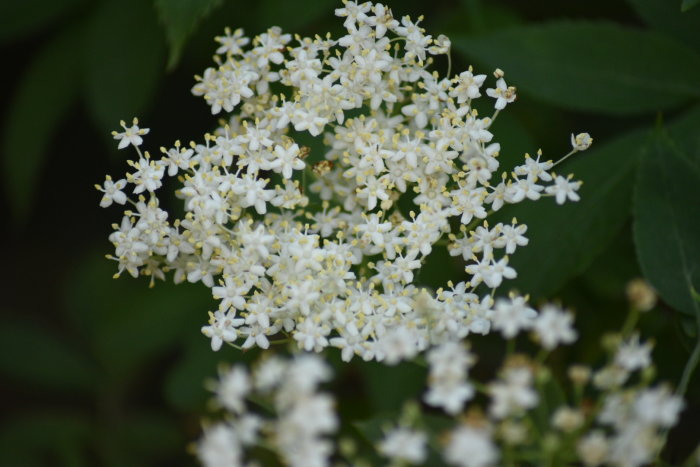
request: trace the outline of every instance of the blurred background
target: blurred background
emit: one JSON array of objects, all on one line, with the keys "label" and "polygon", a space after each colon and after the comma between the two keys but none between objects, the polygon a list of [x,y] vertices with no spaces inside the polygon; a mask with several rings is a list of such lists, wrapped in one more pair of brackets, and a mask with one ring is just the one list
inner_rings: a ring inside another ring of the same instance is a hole
[{"label": "blurred background", "polygon": [[[5,83],[0,94],[1,212],[0,240],[6,261],[0,271],[0,465],[113,466],[194,465],[185,447],[198,437],[208,398],[203,381],[216,375],[216,364],[253,358],[228,347],[215,354],[199,330],[214,302],[203,285],[159,283],[149,290],[147,280],[110,279],[116,268],[103,256],[113,251],[107,237],[122,211],[99,208],[100,194],[94,188],[108,173],[121,178],[132,151],[117,151],[110,132],[136,115],[151,131],[144,144],[154,155],[177,140],[198,140],[216,124],[203,100],[189,94],[195,76],[211,64],[215,41],[225,26],[242,27],[252,36],[275,24],[303,35],[339,31],[342,23],[332,16],[340,2],[325,0],[260,0],[252,3],[233,0],[6,0],[0,3],[0,43]],[[693,170],[700,165],[700,13],[692,0],[593,0],[585,2],[524,2],[513,0],[386,1],[397,17],[425,15],[423,25],[431,35],[446,34],[453,40],[453,73],[474,65],[476,72],[490,74],[497,66],[505,70],[508,83],[518,87],[519,100],[500,115],[493,128],[506,167],[542,147],[545,157],[555,159],[570,151],[569,134],[586,131],[594,135],[594,148],[561,167],[584,181],[581,203],[559,207],[550,201],[504,210],[499,218],[508,221],[514,216],[529,225],[530,245],[511,258],[521,276],[509,286],[531,294],[534,303],[557,299],[576,312],[580,343],[553,356],[554,363],[574,360],[597,364],[604,358],[599,337],[620,327],[628,309],[623,288],[630,278],[645,276],[661,291],[662,302],[641,320],[642,334],[655,338],[658,378],[676,384],[698,335],[692,302],[671,257],[678,246],[653,230],[665,222],[668,204],[656,203],[665,183],[648,189],[636,182],[639,161],[647,156],[660,163],[671,146]],[[376,364],[338,365],[334,390],[344,416],[357,421],[397,410],[408,395],[418,394],[426,378],[422,368],[403,365],[388,371]],[[700,377],[695,375],[687,392],[688,407],[663,456],[672,465],[687,456],[698,442],[700,430]],[[421,274],[420,280],[435,287],[460,277],[463,266],[438,249]],[[683,228],[690,282],[698,286],[698,255],[697,218]],[[698,186],[687,180],[678,198],[667,201],[694,214],[700,201]],[[492,363],[483,351],[482,368],[498,363],[497,341],[484,339],[474,345],[495,349]],[[653,136],[662,130],[665,144]]]}]

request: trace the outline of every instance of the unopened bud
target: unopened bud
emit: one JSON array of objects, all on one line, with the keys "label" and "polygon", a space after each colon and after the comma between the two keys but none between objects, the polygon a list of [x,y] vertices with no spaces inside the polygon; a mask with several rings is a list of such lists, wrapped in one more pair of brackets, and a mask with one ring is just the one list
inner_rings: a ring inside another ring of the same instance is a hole
[{"label": "unopened bud", "polygon": [[571,133],[571,142],[572,146],[575,151],[584,151],[588,149],[591,145],[593,141],[592,137],[587,133],[581,133],[575,136]]},{"label": "unopened bud", "polygon": [[657,297],[655,290],[643,279],[639,278],[631,280],[627,285],[626,290],[627,297],[631,305],[640,311],[649,311],[656,305]]}]

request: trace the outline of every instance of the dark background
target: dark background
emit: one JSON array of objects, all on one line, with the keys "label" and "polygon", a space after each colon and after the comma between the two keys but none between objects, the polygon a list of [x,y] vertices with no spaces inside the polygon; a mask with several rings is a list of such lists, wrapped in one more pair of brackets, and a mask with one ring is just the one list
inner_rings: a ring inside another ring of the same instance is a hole
[{"label": "dark background", "polygon": [[[0,38],[4,86],[0,94],[2,162],[0,304],[0,465],[192,465],[185,445],[198,437],[207,397],[202,381],[215,375],[217,362],[252,358],[229,347],[214,355],[199,330],[213,301],[202,285],[160,283],[150,290],[146,280],[110,279],[116,268],[103,257],[113,250],[107,239],[111,223],[120,221],[120,209],[101,209],[95,185],[108,173],[120,179],[133,152],[117,150],[109,132],[136,115],[151,131],[144,144],[153,153],[177,140],[197,140],[216,123],[204,101],[189,94],[194,76],[212,64],[215,37],[227,26],[242,27],[252,36],[275,24],[303,35],[338,31],[342,24],[331,12],[341,4],[328,1],[201,1],[82,0],[5,2],[0,3]],[[502,143],[505,166],[540,148],[553,160],[569,151],[569,134],[587,131],[595,138],[594,148],[563,168],[585,181],[580,206],[525,206],[502,214],[530,224],[531,245],[513,257],[520,276],[512,286],[531,293],[535,303],[556,298],[576,311],[580,342],[552,356],[553,365],[564,369],[564,361],[603,362],[602,333],[619,329],[627,312],[623,286],[631,278],[658,270],[633,241],[635,169],[655,128],[666,127],[697,168],[700,84],[700,69],[693,55],[700,53],[700,7],[681,14],[679,0],[552,2],[437,0],[388,2],[397,17],[426,15],[423,25],[431,35],[446,34],[453,40],[453,73],[473,64],[477,72],[490,73],[498,65],[520,92],[519,101],[506,109],[494,126],[495,139]],[[377,364],[337,365],[336,397],[342,399],[341,413],[358,420],[398,409],[406,396],[419,393],[425,377],[422,369],[408,365],[386,370]],[[660,286],[664,300],[640,322],[643,334],[654,338],[658,377],[676,385],[698,332],[685,303]],[[688,407],[663,456],[672,464],[687,456],[698,442],[700,382],[695,376],[687,392]],[[459,276],[462,266],[438,250],[421,273],[421,281],[436,286]],[[483,338],[482,371],[498,363],[498,342]]]}]

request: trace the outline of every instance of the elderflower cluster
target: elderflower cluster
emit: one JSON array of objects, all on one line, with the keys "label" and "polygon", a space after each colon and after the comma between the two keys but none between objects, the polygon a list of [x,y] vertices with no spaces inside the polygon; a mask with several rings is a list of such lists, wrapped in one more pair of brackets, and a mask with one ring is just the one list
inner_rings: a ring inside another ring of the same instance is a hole
[{"label": "elderflower cluster", "polygon": [[[490,376],[481,369],[478,376],[469,373],[478,361],[464,342],[446,342],[425,353],[429,370],[422,402],[442,410],[425,411],[417,401],[406,400],[401,414],[382,423],[356,424],[353,430],[337,429],[341,421],[333,410],[333,399],[317,391],[319,384],[330,379],[330,369],[314,354],[302,353],[290,358],[264,353],[250,372],[241,366],[225,368],[211,388],[215,395],[215,403],[225,412],[222,421],[206,426],[196,452],[205,466],[229,465],[237,466],[256,459],[256,446],[273,452],[288,466],[318,465],[336,465],[373,465],[370,460],[377,454],[389,459],[392,466],[436,465],[439,456],[446,465],[465,467],[530,464],[534,465],[641,466],[653,462],[664,443],[665,433],[677,423],[684,401],[664,384],[654,384],[650,342],[642,343],[638,334],[604,336],[602,347],[607,350],[607,363],[596,370],[580,364],[570,365],[568,373],[570,385],[553,372],[557,365],[549,365],[546,358],[556,345],[550,343],[567,341],[552,336],[570,336],[572,328],[553,327],[548,339],[534,322],[531,337],[541,347],[536,357],[511,347],[506,353],[500,369]],[[551,322],[555,313],[569,323],[571,315],[548,304],[539,315],[543,323]],[[368,439],[376,451],[365,450]],[[339,431],[344,433],[341,438],[331,438]]]},{"label": "elderflower cluster", "polygon": [[[318,386],[330,378],[330,369],[317,355],[306,354],[290,359],[272,356],[258,362],[252,374],[240,366],[224,369],[219,379],[211,385],[216,397],[215,401],[228,415],[227,419],[206,427],[202,438],[197,445],[196,454],[205,466],[242,466],[246,450],[266,442],[277,452],[288,466],[325,466],[334,450],[333,442],[326,436],[335,433],[338,422],[333,406],[333,399],[327,394],[318,392]],[[251,409],[245,400],[254,396],[258,404],[263,400],[270,402],[276,416],[272,418],[265,418]]]},{"label": "elderflower cluster", "polygon": [[[106,178],[101,205],[129,204],[121,222],[110,236],[119,273],[162,279],[171,271],[176,282],[202,282],[219,302],[202,331],[216,351],[224,344],[268,348],[271,336],[282,334],[298,343],[302,350],[319,352],[328,347],[340,348],[346,362],[354,356],[393,364],[433,345],[490,330],[492,319],[503,305],[493,299],[497,287],[518,274],[509,264],[508,256],[527,243],[526,225],[516,222],[491,226],[483,219],[506,204],[554,196],[557,203],[578,199],[579,182],[553,173],[554,162],[526,155],[522,164],[504,173],[499,164],[500,147],[490,129],[498,113],[517,98],[515,88],[506,84],[502,70],[497,70],[495,87],[484,90],[494,101],[494,115],[481,117],[471,103],[481,97],[488,78],[470,70],[442,75],[434,67],[434,56],[450,54],[450,40],[443,36],[434,38],[409,17],[395,18],[385,5],[347,1],[335,12],[344,22],[346,34],[336,38],[291,36],[275,26],[250,40],[240,29],[217,38],[216,64],[199,76],[191,92],[204,98],[214,115],[226,111],[226,124],[205,135],[202,142],[163,148],[159,159],[139,149],[148,130],[122,122],[123,132],[113,134],[121,149],[131,144],[139,154],[129,174],[117,181]],[[465,280],[435,292],[416,283],[420,268],[435,246],[447,244],[451,254],[465,259]],[[162,209],[157,193],[166,174],[182,183],[176,194],[184,205],[185,215],[178,220]],[[526,312],[516,324],[493,322],[507,334],[533,317]],[[312,151],[300,142],[310,136],[323,141],[326,149]],[[572,139],[574,152],[588,148],[591,138],[584,134]],[[490,291],[481,298],[474,291],[482,284]],[[525,298],[511,298],[520,307]]]}]

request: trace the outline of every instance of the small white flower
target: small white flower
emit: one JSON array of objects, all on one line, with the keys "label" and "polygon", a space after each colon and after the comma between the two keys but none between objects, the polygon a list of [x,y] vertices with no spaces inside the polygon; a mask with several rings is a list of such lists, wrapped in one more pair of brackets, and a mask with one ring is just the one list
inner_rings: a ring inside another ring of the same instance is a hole
[{"label": "small white flower", "polygon": [[496,88],[490,88],[486,90],[488,96],[496,99],[495,107],[497,110],[501,110],[505,108],[507,104],[514,102],[516,98],[516,88],[512,86],[507,86],[505,81],[502,77],[497,80]]},{"label": "small white flower", "polygon": [[379,451],[385,456],[390,458],[395,461],[402,461],[414,464],[422,464],[427,456],[427,437],[425,433],[405,428],[396,428],[387,434],[378,447]]},{"label": "small white flower", "polygon": [[199,459],[205,467],[218,467],[223,466],[236,467],[243,466],[242,451],[234,430],[231,426],[225,423],[221,423],[205,429],[202,439],[198,442],[197,449],[197,455]]},{"label": "small white flower", "polygon": [[217,401],[226,409],[235,413],[240,414],[245,411],[245,399],[251,388],[251,384],[247,372],[244,367],[238,365],[221,374],[216,389],[216,393]]},{"label": "small white flower", "polygon": [[495,465],[499,457],[499,453],[488,432],[484,430],[475,428],[466,425],[462,425],[450,433],[450,439],[443,453],[445,459],[449,464],[461,467],[483,467]]},{"label": "small white flower", "polygon": [[561,205],[568,199],[572,201],[579,201],[580,198],[577,192],[583,182],[577,181],[571,181],[572,175],[567,176],[569,177],[556,176],[556,178],[553,185],[548,186],[545,190],[547,194],[554,195],[557,203]]},{"label": "small white flower", "polygon": [[561,343],[569,344],[575,341],[577,334],[573,327],[573,315],[560,309],[553,305],[545,305],[541,310],[534,323],[533,328],[542,346],[547,350],[551,350]]},{"label": "small white flower", "polygon": [[596,467],[602,465],[605,461],[607,457],[609,449],[609,444],[603,432],[599,430],[597,430],[588,434],[579,441],[577,445],[577,453],[586,467]]},{"label": "small white flower", "polygon": [[497,299],[491,318],[494,329],[500,330],[504,337],[508,339],[515,337],[521,330],[531,329],[535,322],[538,313],[528,306],[525,297],[519,296],[512,296],[509,300],[503,299]]},{"label": "small white flower", "polygon": [[126,194],[122,191],[125,187],[127,183],[125,179],[121,179],[115,182],[114,182],[110,176],[107,176],[104,183],[104,187],[95,184],[96,189],[103,192],[104,194],[100,202],[100,207],[109,207],[114,202],[121,205],[125,204],[127,200]]},{"label": "small white flower", "polygon": [[515,414],[519,414],[536,406],[539,400],[537,392],[531,387],[533,378],[531,370],[526,367],[513,367],[505,370],[502,376],[502,379],[489,385],[489,391],[492,398],[492,402],[489,410],[492,416],[498,419],[502,419]]},{"label": "small white flower", "polygon": [[124,149],[130,144],[136,147],[141,145],[143,142],[142,136],[149,133],[150,130],[146,128],[139,128],[138,123],[138,119],[134,117],[132,127],[127,127],[124,121],[120,121],[120,124],[124,130],[123,132],[119,132],[113,131],[112,134],[115,140],[119,141],[118,149]]},{"label": "small white flower", "polygon": [[652,343],[648,341],[643,344],[639,342],[639,334],[635,334],[620,345],[615,356],[615,363],[628,371],[634,371],[639,369],[643,370],[651,365],[651,357]]},{"label": "small white flower", "polygon": [[640,392],[635,401],[634,406],[635,413],[638,419],[644,423],[653,424],[666,428],[670,428],[677,423],[678,417],[685,404],[682,398],[673,394],[668,386],[661,386],[653,389],[646,389]]}]

